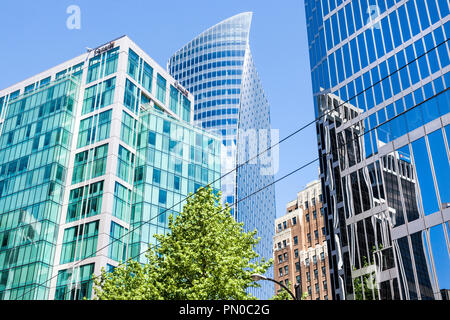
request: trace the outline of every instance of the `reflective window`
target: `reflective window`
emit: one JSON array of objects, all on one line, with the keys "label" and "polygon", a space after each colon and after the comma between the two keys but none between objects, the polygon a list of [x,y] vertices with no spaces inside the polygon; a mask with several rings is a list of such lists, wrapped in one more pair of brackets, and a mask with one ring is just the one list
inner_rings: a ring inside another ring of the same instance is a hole
[{"label": "reflective window", "polygon": [[426,145],[425,138],[422,138],[418,140],[413,142],[412,145],[414,160],[415,169],[417,173],[417,178],[419,183],[422,200],[423,210],[426,215],[433,213],[439,210],[439,207],[437,201],[435,189]]}]

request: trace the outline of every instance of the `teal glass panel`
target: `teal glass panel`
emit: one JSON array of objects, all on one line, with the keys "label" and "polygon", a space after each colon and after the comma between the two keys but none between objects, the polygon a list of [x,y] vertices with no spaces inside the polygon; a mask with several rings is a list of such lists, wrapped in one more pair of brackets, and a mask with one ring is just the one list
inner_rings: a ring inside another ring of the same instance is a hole
[{"label": "teal glass panel", "polygon": [[[9,100],[7,110],[4,114],[4,121],[0,138],[0,299],[47,299],[53,261],[59,224],[61,216],[63,198],[73,127],[73,107],[76,103],[79,88],[72,79],[67,78],[50,82],[23,95],[16,95],[14,100]],[[45,283],[38,289],[37,284]]]},{"label": "teal glass panel", "polygon": [[91,298],[93,281],[92,279],[92,275],[94,271],[95,264],[93,263],[77,267],[58,271],[57,284],[55,295],[55,300],[82,300],[85,298],[89,300]]},{"label": "teal glass panel", "polygon": [[130,115],[126,112],[124,110],[122,114],[121,133],[121,140],[127,144],[128,145],[133,147],[135,146],[136,138],[136,131],[137,121]]},{"label": "teal glass panel", "polygon": [[166,79],[164,79],[159,73],[157,76],[157,89],[156,98],[163,103],[165,103],[166,99]]},{"label": "teal glass panel", "polygon": [[109,252],[108,257],[116,261],[121,262],[125,260],[126,256],[126,239],[125,234],[129,231],[126,228],[112,221],[110,231],[110,241]]},{"label": "teal glass panel", "polygon": [[63,241],[62,245],[61,252],[60,264],[63,264],[95,256],[95,253],[97,249],[97,238],[98,236],[99,220],[65,229],[64,232]]},{"label": "teal glass panel", "polygon": [[66,223],[72,222],[80,219],[81,218],[85,218],[100,214],[102,205],[103,187],[103,180],[89,185],[77,188],[70,191],[68,208],[67,210]]}]

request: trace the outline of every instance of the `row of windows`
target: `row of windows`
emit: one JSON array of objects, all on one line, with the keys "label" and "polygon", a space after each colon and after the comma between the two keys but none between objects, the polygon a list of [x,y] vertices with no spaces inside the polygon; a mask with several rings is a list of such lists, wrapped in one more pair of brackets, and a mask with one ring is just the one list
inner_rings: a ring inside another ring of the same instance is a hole
[{"label": "row of windows", "polygon": [[62,270],[58,271],[57,285],[55,293],[55,300],[81,300],[85,298],[90,299],[91,298],[92,286],[93,285],[92,276],[94,269],[95,263],[84,265],[79,267]]},{"label": "row of windows", "polygon": [[114,77],[103,82],[90,87],[85,89],[85,93],[82,112],[82,115],[89,113],[97,109],[101,109],[102,108],[110,105],[113,103],[116,78]]},{"label": "row of windows", "polygon": [[86,146],[95,142],[98,142],[109,138],[110,132],[112,109],[111,109],[82,120],[80,121],[79,136],[78,134],[77,148],[80,148]]},{"label": "row of windows", "polygon": [[[208,101],[202,102],[196,104],[194,110],[198,110],[211,107],[224,105],[231,105],[235,106],[239,104],[239,98],[229,98],[227,99],[212,100]],[[233,110],[232,114],[237,114],[238,112]],[[226,109],[234,110],[235,109],[230,107]],[[224,114],[223,111],[222,114]]]},{"label": "row of windows", "polygon": [[43,283],[45,279],[51,275],[51,268],[48,264],[40,263],[38,262],[15,268],[10,269],[0,273],[0,299],[4,300],[29,299],[45,300],[48,296],[48,288],[44,286],[37,288],[37,284]]},{"label": "row of windows", "polygon": [[153,68],[141,58],[131,49],[129,49],[128,69],[127,70],[128,75],[129,75],[140,84],[150,93],[152,92]]},{"label": "row of windows", "polygon": [[[204,80],[204,74],[199,74],[203,71],[211,69],[216,69],[220,67],[229,67],[233,66],[243,67],[243,61],[233,60],[232,61],[228,60],[229,61],[219,61],[212,63],[206,64],[201,66],[197,66],[189,71],[187,71],[181,74],[175,74],[175,78],[183,78],[185,82],[187,86],[191,86],[189,90],[190,92],[194,92],[203,88],[219,85],[232,84],[236,84],[235,82],[233,83],[232,79],[227,79],[217,80],[210,82],[196,85],[192,87],[192,85]],[[191,76],[190,78],[184,79],[185,78]],[[211,84],[215,82],[217,84]]]},{"label": "row of windows", "polygon": [[99,226],[99,220],[80,225],[75,226],[64,230],[63,241],[62,245],[61,254],[60,264],[63,264],[90,257],[93,257],[96,251],[97,247],[97,241]]},{"label": "row of windows", "polygon": [[[248,32],[237,32],[234,24],[225,24],[221,24],[216,26],[214,29],[204,33],[197,38],[193,40],[171,58],[171,62],[172,64],[194,54],[205,50],[223,47],[229,48],[236,46],[244,46],[247,42],[247,38]],[[243,24],[249,22],[238,22]]]},{"label": "row of windows", "polygon": [[70,191],[68,208],[66,218],[66,223],[72,222],[78,220],[82,217],[85,218],[100,214],[102,205],[103,193],[103,180],[95,183],[77,188]]},{"label": "row of windows", "polygon": [[[245,57],[245,50],[227,50],[223,51],[212,52],[205,54],[196,56],[196,57],[182,63],[177,64],[174,66],[172,66],[172,73],[175,73],[179,71],[184,70],[192,65],[196,65],[205,61],[216,59],[222,59],[226,57]],[[216,67],[222,66],[216,64]]]},{"label": "row of windows", "polygon": [[93,178],[101,176],[105,174],[107,158],[108,150],[108,143],[95,148],[78,153],[75,156],[73,173],[72,180],[72,184],[79,183]]},{"label": "row of windows", "polygon": [[[449,56],[446,46],[442,28],[439,27],[424,37],[419,39],[411,45],[395,54],[386,61],[380,64],[379,71],[377,67],[367,72],[360,78],[364,83],[364,88],[368,88],[372,85],[389,76],[394,78],[399,73],[403,90],[434,73],[443,68],[449,64]],[[377,59],[375,52],[374,46],[367,46],[359,41],[363,34],[358,37],[358,45],[355,39],[330,55],[328,60],[329,64],[331,87],[335,87],[339,83],[350,77]],[[400,92],[400,86],[396,85],[398,81],[392,83],[393,87],[394,95]],[[373,48],[373,53],[369,49],[369,60],[367,60],[366,53],[363,48]],[[390,91],[385,91],[386,99],[390,98],[392,94]],[[368,109],[371,109],[372,100],[367,101]],[[379,52],[378,58],[384,57],[384,52]],[[376,94],[374,98],[380,98],[380,103],[382,100],[382,96]],[[358,59],[358,47],[359,45],[359,57],[361,60]],[[382,44],[376,48],[383,48]],[[363,91],[357,88],[358,93]],[[422,57],[416,61],[413,61],[419,57]],[[397,73],[393,73],[397,70],[401,70]],[[406,64],[408,68],[403,68]],[[341,97],[343,100],[347,97]],[[433,35],[436,41],[433,40]]]},{"label": "row of windows", "polygon": [[92,82],[112,74],[117,71],[117,66],[120,46],[115,48],[94,57],[89,60],[89,65],[87,73],[86,84],[88,84]]},{"label": "row of windows", "polygon": [[[169,120],[159,115],[147,114],[142,117],[142,122],[143,134],[148,134],[148,143],[151,145],[156,145],[157,149],[161,151],[162,145],[162,139],[166,136],[173,140],[178,141],[178,144],[182,142],[192,148],[193,146],[200,151],[207,151],[211,154],[218,155],[220,154],[220,145],[218,141],[202,132],[194,130],[189,127],[184,126],[177,122]],[[147,140],[141,139],[141,146],[146,147]],[[146,133],[148,129],[150,132]]]}]

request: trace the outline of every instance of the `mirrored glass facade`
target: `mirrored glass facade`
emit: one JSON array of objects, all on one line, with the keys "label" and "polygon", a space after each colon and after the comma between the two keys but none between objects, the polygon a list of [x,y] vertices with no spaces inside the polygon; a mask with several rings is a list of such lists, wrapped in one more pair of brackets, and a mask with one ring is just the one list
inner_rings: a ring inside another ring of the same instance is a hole
[{"label": "mirrored glass facade", "polygon": [[[221,165],[223,178],[221,190],[223,202],[229,203],[233,214],[237,221],[243,222],[246,230],[257,230],[261,241],[255,250],[266,259],[272,258],[272,243],[273,229],[270,224],[276,217],[274,186],[273,185],[253,195],[257,191],[273,182],[274,169],[272,153],[268,152],[255,159],[257,154],[267,149],[271,144],[270,117],[270,108],[254,65],[249,45],[249,36],[252,14],[251,12],[239,14],[221,22],[202,33],[174,54],[168,64],[169,73],[195,96],[194,115],[194,123],[208,131],[218,134],[222,140]],[[262,288],[252,289],[251,294],[261,298],[270,298],[273,294],[273,285],[268,282],[261,282]],[[243,164],[235,171],[236,164]],[[272,277],[271,269],[266,275]]]},{"label": "mirrored glass facade", "polygon": [[449,229],[450,209],[447,195],[450,189],[449,171],[450,96],[447,90],[450,84],[449,59],[450,14],[448,1],[432,0],[411,0],[407,1],[379,0],[344,1],[326,0],[321,1],[305,0],[312,78],[317,126],[317,132],[330,264],[332,291],[335,299],[420,299],[424,300],[445,298],[450,287],[450,260]]},{"label": "mirrored glass facade", "polygon": [[129,257],[145,263],[144,254],[150,245],[155,244],[153,234],[167,232],[168,215],[180,213],[185,203],[184,198],[209,182],[218,180],[212,187],[216,193],[220,190],[220,159],[221,141],[218,136],[195,126],[193,122],[193,96],[187,92],[128,37],[124,36],[0,92],[0,299],[47,299],[70,300],[92,297],[92,274],[98,275],[102,267],[109,271]]}]

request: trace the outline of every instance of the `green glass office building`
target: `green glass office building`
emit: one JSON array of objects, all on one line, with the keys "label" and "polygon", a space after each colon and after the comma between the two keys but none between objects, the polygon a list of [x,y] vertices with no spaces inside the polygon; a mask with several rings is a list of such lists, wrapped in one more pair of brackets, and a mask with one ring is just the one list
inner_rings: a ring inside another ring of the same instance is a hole
[{"label": "green glass office building", "polygon": [[0,91],[0,299],[79,299],[92,297],[92,274],[99,274],[102,267],[111,270],[127,257],[145,262],[144,251],[155,242],[153,234],[166,232],[168,216],[181,211],[188,194],[213,181],[213,190],[220,191],[220,138],[193,125],[193,96],[127,37],[124,36],[10,87]]}]

